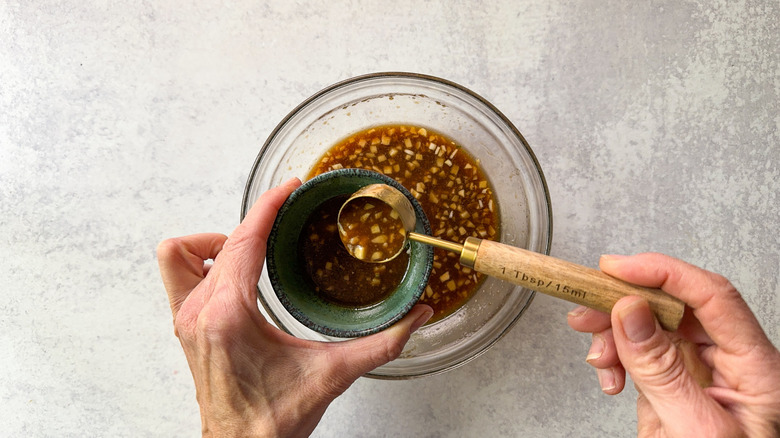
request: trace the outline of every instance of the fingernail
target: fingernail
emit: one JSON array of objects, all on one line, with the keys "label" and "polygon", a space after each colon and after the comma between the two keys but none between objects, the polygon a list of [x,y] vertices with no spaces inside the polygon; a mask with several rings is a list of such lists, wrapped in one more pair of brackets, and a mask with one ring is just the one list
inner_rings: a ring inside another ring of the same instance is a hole
[{"label": "fingernail", "polygon": [[417,318],[412,324],[410,328],[410,333],[414,333],[416,331],[421,327],[432,317],[434,312],[431,308],[427,308],[422,314],[417,317]]},{"label": "fingernail", "polygon": [[607,392],[616,389],[616,382],[614,372],[611,367],[606,369],[597,369],[597,375],[601,388],[603,392]]},{"label": "fingernail", "polygon": [[594,334],[592,340],[592,344],[585,361],[589,363],[593,360],[599,359],[603,354],[606,344],[604,338],[598,334]]},{"label": "fingernail", "polygon": [[578,318],[584,315],[589,309],[588,307],[584,306],[578,306],[578,307],[569,312],[568,311],[568,316],[576,318]]},{"label": "fingernail", "polygon": [[619,311],[618,316],[622,324],[625,333],[629,340],[636,342],[641,342],[650,338],[656,332],[656,323],[647,302],[644,299],[635,301]]}]

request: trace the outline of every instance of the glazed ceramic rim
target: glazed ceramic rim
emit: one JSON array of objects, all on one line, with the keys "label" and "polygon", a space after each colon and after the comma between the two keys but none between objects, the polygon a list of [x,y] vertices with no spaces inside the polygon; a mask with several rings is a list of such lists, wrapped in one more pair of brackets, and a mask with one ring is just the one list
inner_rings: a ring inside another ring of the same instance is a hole
[{"label": "glazed ceramic rim", "polygon": [[[389,185],[398,190],[411,202],[417,221],[415,231],[426,234],[431,234],[430,224],[419,203],[406,188],[391,178],[374,171],[354,168],[345,168],[324,173],[309,180],[303,184],[291,194],[280,208],[268,238],[266,256],[267,268],[272,287],[277,297],[288,312],[303,325],[324,335],[342,338],[354,338],[376,333],[387,328],[404,317],[418,301],[424,291],[432,270],[433,258],[433,247],[416,242],[409,241],[412,255],[402,283],[414,281],[413,285],[408,288],[413,292],[407,293],[397,311],[389,313],[369,324],[362,324],[366,328],[348,328],[329,325],[324,321],[315,321],[314,316],[301,309],[281,286],[284,282],[276,262],[276,247],[278,233],[285,219],[292,211],[296,202],[310,195],[310,191],[331,184],[337,184],[338,179],[347,180],[366,180],[370,183],[381,183]],[[387,303],[397,301],[391,296],[397,293],[397,289],[388,298],[377,304],[354,308],[355,313],[371,314]],[[417,256],[425,263],[422,269],[411,266]],[[349,193],[336,193],[332,196],[321,199],[313,209],[335,196],[340,196]],[[316,299],[324,306],[332,306],[321,299]],[[406,278],[411,272],[416,272],[415,277]]]},{"label": "glazed ceramic rim", "polygon": [[[428,85],[448,89],[450,93],[459,94],[473,100],[507,131],[507,135],[516,139],[519,144],[516,150],[520,153],[524,153],[532,165],[525,170],[538,180],[540,195],[539,200],[545,203],[539,206],[539,213],[546,222],[546,226],[536,231],[541,236],[536,250],[549,255],[552,241],[553,219],[551,199],[545,176],[535,154],[521,133],[507,117],[488,101],[478,94],[463,86],[445,79],[425,74],[405,72],[378,72],[353,77],[333,84],[322,89],[300,103],[278,123],[263,145],[254,162],[246,183],[242,203],[241,216],[242,220],[248,210],[253,183],[263,158],[285,129],[292,119],[307,111],[309,107],[345,88],[357,87],[364,82],[397,78],[403,81],[417,81],[422,86]],[[440,374],[464,365],[481,356],[501,339],[513,328],[530,305],[536,293],[529,290],[529,296],[523,305],[511,319],[507,319],[502,328],[488,340],[467,356],[460,359],[429,370],[399,374],[367,373],[367,377],[390,380],[399,380]],[[288,333],[292,333],[274,312],[264,296],[258,284],[258,297],[269,318],[281,329]],[[475,103],[466,103],[472,107]]]}]

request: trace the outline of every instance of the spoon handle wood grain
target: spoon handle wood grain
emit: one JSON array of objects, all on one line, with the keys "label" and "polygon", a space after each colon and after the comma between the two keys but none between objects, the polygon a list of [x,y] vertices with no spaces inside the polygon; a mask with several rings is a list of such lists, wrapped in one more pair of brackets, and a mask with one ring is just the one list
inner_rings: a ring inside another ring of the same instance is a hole
[{"label": "spoon handle wood grain", "polygon": [[529,289],[609,313],[617,301],[622,297],[634,295],[646,299],[664,330],[675,331],[678,327],[684,312],[684,303],[660,290],[633,285],[610,276],[599,270],[586,267],[545,255],[487,240],[480,240],[473,262],[473,267],[476,271],[517,284]]}]

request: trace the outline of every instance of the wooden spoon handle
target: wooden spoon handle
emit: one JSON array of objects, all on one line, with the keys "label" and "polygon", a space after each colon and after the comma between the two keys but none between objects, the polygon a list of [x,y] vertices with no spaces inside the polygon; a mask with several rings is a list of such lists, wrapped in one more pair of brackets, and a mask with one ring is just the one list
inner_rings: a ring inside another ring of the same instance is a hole
[{"label": "wooden spoon handle", "polygon": [[477,271],[549,295],[605,312],[610,313],[615,303],[622,297],[634,295],[646,299],[664,330],[675,331],[678,327],[684,311],[684,303],[660,290],[633,285],[610,276],[599,270],[586,267],[545,255],[487,240],[481,240],[477,249],[473,267]]}]

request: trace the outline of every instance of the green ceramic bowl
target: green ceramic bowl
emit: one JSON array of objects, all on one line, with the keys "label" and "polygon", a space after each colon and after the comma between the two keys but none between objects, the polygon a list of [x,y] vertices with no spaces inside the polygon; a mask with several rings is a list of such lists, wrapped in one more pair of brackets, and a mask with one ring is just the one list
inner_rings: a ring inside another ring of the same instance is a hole
[{"label": "green ceramic bowl", "polygon": [[366,185],[378,183],[388,184],[402,191],[413,204],[416,214],[416,232],[430,234],[430,225],[421,207],[410,193],[393,179],[375,172],[359,169],[342,169],[322,174],[308,181],[292,193],[280,209],[269,236],[266,261],[270,282],[281,303],[293,317],[309,328],[326,335],[345,338],[363,336],[383,330],[402,318],[416,303],[424,290],[432,268],[433,247],[410,241],[410,260],[405,276],[397,288],[384,300],[374,305],[363,307],[346,307],[324,300],[315,293],[298,252],[301,233],[310,215],[324,202],[334,197],[351,194]]}]

